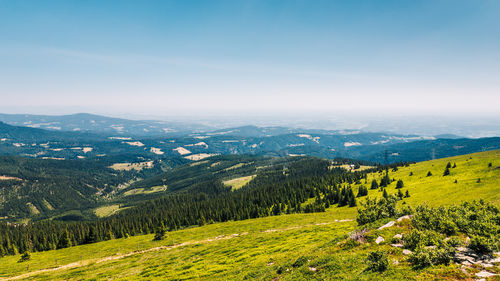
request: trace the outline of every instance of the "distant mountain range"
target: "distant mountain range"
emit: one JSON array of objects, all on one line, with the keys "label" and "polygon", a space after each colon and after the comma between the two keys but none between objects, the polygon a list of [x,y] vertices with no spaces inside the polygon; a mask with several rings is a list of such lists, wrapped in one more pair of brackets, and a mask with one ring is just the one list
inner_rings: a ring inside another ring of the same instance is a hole
[{"label": "distant mountain range", "polygon": [[0,121],[11,125],[45,129],[55,131],[89,132],[94,133],[110,135],[158,136],[171,135],[177,135],[200,131],[205,131],[212,128],[206,126],[197,124],[180,122],[171,122],[151,120],[142,120],[140,121],[108,117],[84,113],[59,116],[41,115],[17,114],[0,114]]},{"label": "distant mountain range", "polygon": [[381,163],[385,162],[384,151],[390,151],[388,162],[418,161],[500,148],[500,137],[468,139],[453,135],[442,135],[434,137],[365,132],[354,130],[312,130],[282,127],[266,127],[246,126],[215,130],[202,125],[174,123],[155,121],[137,121],[86,114],[79,114],[63,116],[15,115],[0,114],[0,119],[7,123],[0,123],[0,155],[22,156],[36,158],[75,159],[104,159],[117,162],[136,162],[170,158],[193,161],[220,154],[243,154],[273,156],[293,156],[308,155],[327,158],[341,157],[372,161]]}]

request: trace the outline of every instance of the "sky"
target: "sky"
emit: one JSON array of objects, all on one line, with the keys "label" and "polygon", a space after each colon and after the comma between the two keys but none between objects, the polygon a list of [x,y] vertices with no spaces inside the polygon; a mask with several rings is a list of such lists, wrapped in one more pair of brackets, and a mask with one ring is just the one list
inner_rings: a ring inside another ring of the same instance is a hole
[{"label": "sky", "polygon": [[443,114],[453,116],[500,115],[500,0],[454,0],[444,1],[393,0],[352,1],[336,0],[196,1],[192,0],[132,1],[121,0],[77,1],[0,0],[0,111],[8,113],[28,113],[61,114],[80,112],[108,114],[190,115],[245,114],[249,115],[282,114],[349,114],[364,113],[376,115],[392,114]]}]

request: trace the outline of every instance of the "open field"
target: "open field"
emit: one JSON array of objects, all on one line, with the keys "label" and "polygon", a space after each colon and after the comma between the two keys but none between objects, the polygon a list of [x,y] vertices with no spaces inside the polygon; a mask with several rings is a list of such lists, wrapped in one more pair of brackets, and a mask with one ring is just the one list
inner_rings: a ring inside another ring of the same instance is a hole
[{"label": "open field", "polygon": [[17,177],[15,177],[0,175],[0,180],[15,180],[20,181],[23,180]]},{"label": "open field", "polygon": [[248,176],[245,176],[224,181],[223,182],[225,185],[233,187],[232,188],[232,190],[236,190],[242,187],[252,180],[252,179],[256,177],[256,175],[252,175]]},{"label": "open field", "polygon": [[106,217],[111,215],[119,211],[120,209],[119,205],[118,204],[114,204],[112,205],[102,206],[95,209],[94,211],[95,215],[102,218],[102,217]]},{"label": "open field", "polygon": [[128,171],[133,170],[137,170],[139,171],[145,168],[149,168],[152,167],[153,163],[152,161],[146,161],[148,162],[130,163],[116,163],[109,167],[112,169],[117,170],[124,170]]},{"label": "open field", "polygon": [[195,161],[202,160],[202,159],[218,155],[218,154],[201,153],[199,154],[195,154],[186,156],[183,158]]},{"label": "open field", "polygon": [[345,165],[335,166],[331,166],[334,167],[340,167],[345,169],[349,171],[361,171],[369,169],[374,168],[373,166],[368,166],[360,165],[360,167],[356,169],[355,170],[354,165],[353,165],[343,164]]},{"label": "open field", "polygon": [[135,195],[142,194],[149,194],[157,192],[165,191],[167,188],[167,186],[153,186],[155,187],[147,188],[138,188],[129,190],[125,192],[124,193],[125,196]]},{"label": "open field", "polygon": [[[356,208],[342,207],[329,207],[326,212],[316,213],[283,215],[239,221],[212,224],[169,232],[166,239],[155,242],[152,235],[144,235],[45,252],[33,253],[31,261],[18,263],[19,255],[0,258],[0,280],[9,280],[12,276],[19,280],[237,280],[473,280],[479,269],[474,267],[465,272],[457,265],[431,267],[424,269],[412,269],[401,249],[392,247],[387,243],[380,244],[366,243],[354,248],[344,248],[337,243],[344,240],[350,232],[356,229]],[[499,167],[500,151],[492,151],[417,163],[390,173],[390,177],[404,180],[403,191],[409,190],[411,197],[400,201],[414,206],[425,202],[430,205],[448,205],[468,200],[481,199],[500,205],[500,171]],[[376,249],[383,249],[389,253],[389,267],[384,273],[374,273],[365,270],[367,254]],[[388,240],[395,234],[407,231],[405,224],[401,223],[389,228],[373,231],[375,236],[381,236]],[[451,175],[442,177],[447,162],[456,163],[456,168],[450,169]],[[381,173],[368,174],[366,186],[370,185],[372,178],[380,180]],[[369,189],[369,197],[381,197],[381,191]],[[395,181],[386,188],[389,193],[396,193]],[[497,263],[490,271],[500,273]],[[387,221],[380,221],[376,226],[383,225]],[[426,177],[428,170],[434,175]]]}]

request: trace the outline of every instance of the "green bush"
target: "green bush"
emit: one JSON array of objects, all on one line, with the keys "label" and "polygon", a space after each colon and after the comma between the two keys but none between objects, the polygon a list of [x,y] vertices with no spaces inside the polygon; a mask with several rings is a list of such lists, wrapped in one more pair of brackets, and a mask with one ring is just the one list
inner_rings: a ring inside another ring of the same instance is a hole
[{"label": "green bush", "polygon": [[346,250],[348,250],[356,247],[360,245],[360,242],[357,241],[353,239],[350,238],[345,241],[345,242],[341,244],[341,247]]},{"label": "green bush", "polygon": [[431,256],[430,251],[424,248],[419,248],[419,249],[413,252],[409,257],[408,261],[412,264],[417,268],[424,268],[433,265]]},{"label": "green bush", "polygon": [[413,215],[412,220],[413,225],[418,229],[422,230],[427,229],[434,230],[447,235],[453,235],[459,232],[469,235],[492,236],[497,236],[500,231],[500,212],[496,206],[481,201],[475,201],[471,202],[466,202],[460,205],[447,207],[432,208],[424,205],[417,207]]},{"label": "green bush", "polygon": [[496,244],[493,238],[480,236],[474,235],[471,239],[469,246],[469,248],[479,254],[488,255],[492,254],[496,248],[497,248],[495,244]]},{"label": "green bush", "polygon": [[29,252],[27,251],[23,253],[20,258],[18,262],[23,262],[27,261],[31,259],[31,256]]},{"label": "green bush", "polygon": [[414,250],[420,247],[429,246],[434,246],[439,245],[442,238],[437,232],[428,230],[421,231],[419,230],[413,230],[409,233],[404,235],[403,239],[405,247],[411,250]]},{"label": "green bush", "polygon": [[387,255],[385,251],[376,251],[369,253],[369,254],[367,258],[368,267],[367,269],[374,272],[382,272],[386,270],[388,266],[388,260]]},{"label": "green bush", "polygon": [[445,246],[441,246],[433,248],[429,248],[421,246],[419,246],[409,257],[408,261],[416,268],[424,268],[429,266],[438,265],[448,265],[453,258],[455,254],[455,250],[453,247]]},{"label": "green bush", "polygon": [[396,208],[396,198],[392,196],[388,196],[387,198],[383,198],[379,200],[367,198],[365,203],[358,209],[357,222],[359,225],[363,225],[374,222],[381,219],[385,218],[396,217],[399,213]]},{"label": "green bush", "polygon": [[302,256],[300,257],[291,265],[295,268],[300,267],[307,263],[309,259],[307,258],[309,257]]},{"label": "green bush", "polygon": [[460,238],[455,236],[456,237],[450,237],[446,242],[446,244],[450,246],[451,247],[457,247],[462,245],[462,240],[461,242]]}]

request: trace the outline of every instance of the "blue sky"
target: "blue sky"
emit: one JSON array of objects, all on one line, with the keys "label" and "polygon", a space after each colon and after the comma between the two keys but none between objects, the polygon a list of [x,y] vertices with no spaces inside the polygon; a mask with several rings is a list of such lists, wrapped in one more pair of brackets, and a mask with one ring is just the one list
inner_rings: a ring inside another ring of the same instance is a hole
[{"label": "blue sky", "polygon": [[0,0],[0,111],[22,112],[69,113],[64,111],[86,111],[103,113],[166,114],[216,114],[221,112],[259,114],[273,112],[368,112],[376,114],[384,112],[422,114],[434,113],[459,114],[497,113],[500,106],[500,0],[363,1],[293,1],[289,0],[273,1],[122,1],[24,1]]}]

